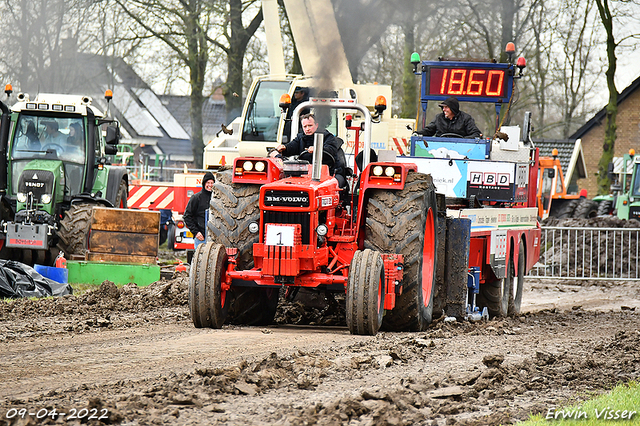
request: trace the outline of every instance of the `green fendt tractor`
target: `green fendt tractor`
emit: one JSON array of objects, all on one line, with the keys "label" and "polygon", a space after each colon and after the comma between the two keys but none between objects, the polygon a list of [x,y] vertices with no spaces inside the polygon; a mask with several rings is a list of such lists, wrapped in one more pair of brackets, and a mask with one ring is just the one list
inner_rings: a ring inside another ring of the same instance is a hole
[{"label": "green fendt tractor", "polygon": [[[1,118],[0,125],[0,258],[16,260],[29,264],[37,263],[51,265],[61,250],[70,259],[83,258],[86,250],[93,206],[126,207],[128,184],[126,168],[109,165],[108,156],[116,153],[120,135],[119,124],[98,110],[88,96],[49,94],[39,94],[32,101],[27,94],[19,94],[17,102],[10,109],[0,101]],[[111,99],[111,91],[106,91],[107,102]]]}]

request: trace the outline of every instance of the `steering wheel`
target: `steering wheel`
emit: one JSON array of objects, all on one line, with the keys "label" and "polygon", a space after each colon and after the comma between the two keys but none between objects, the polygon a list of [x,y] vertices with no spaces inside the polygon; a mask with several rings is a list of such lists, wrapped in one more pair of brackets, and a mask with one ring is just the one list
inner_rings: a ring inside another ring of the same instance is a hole
[{"label": "steering wheel", "polygon": [[[323,150],[322,163],[322,164],[327,165],[328,165],[330,169],[335,165],[335,160],[333,156],[327,152]],[[312,163],[313,161],[313,153],[310,152],[305,150],[298,157],[298,159],[308,161],[308,163]]]},{"label": "steering wheel", "polygon": [[50,149],[52,149],[56,151],[56,154],[64,153],[65,150],[64,149],[61,145],[54,143],[50,143],[42,147],[42,150],[47,151]]},{"label": "steering wheel", "polygon": [[463,138],[463,136],[456,133],[444,133],[438,137],[450,137],[459,138]]}]

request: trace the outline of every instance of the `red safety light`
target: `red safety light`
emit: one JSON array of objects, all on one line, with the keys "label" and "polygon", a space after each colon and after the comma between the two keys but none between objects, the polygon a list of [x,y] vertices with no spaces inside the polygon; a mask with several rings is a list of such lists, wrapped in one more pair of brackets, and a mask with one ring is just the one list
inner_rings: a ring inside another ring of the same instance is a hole
[{"label": "red safety light", "polygon": [[378,114],[380,114],[385,110],[386,110],[387,105],[386,104],[386,99],[384,96],[380,95],[376,98],[375,105],[375,109]]},{"label": "red safety light", "polygon": [[185,224],[184,225],[184,221],[180,220],[178,222],[177,220],[176,226],[180,229],[184,228]]},{"label": "red safety light", "polygon": [[289,94],[285,93],[286,94],[281,95],[279,103],[279,107],[283,109],[287,109],[290,107],[291,103],[291,97]]},{"label": "red safety light", "polygon": [[516,65],[517,67],[522,68],[526,67],[526,59],[523,57],[519,57],[517,60]]},{"label": "red safety light", "polygon": [[509,42],[506,44],[505,51],[507,54],[511,54],[515,53],[515,45],[513,42]]}]

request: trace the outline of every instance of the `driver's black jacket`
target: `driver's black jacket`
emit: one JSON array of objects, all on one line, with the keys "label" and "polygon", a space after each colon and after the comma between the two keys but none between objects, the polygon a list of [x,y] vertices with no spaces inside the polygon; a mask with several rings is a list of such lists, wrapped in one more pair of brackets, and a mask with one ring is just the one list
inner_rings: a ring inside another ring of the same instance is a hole
[{"label": "driver's black jacket", "polygon": [[465,138],[478,138],[481,136],[481,132],[476,125],[474,119],[468,114],[459,110],[452,120],[447,119],[444,113],[438,114],[433,121],[417,133],[424,136],[434,136],[438,137],[447,133],[453,133]]},{"label": "driver's black jacket", "polygon": [[[312,155],[305,151],[308,147],[312,147],[314,144],[314,134],[308,135],[300,132],[295,138],[285,145],[285,150],[281,153],[287,157],[298,155],[300,159],[312,162]],[[323,164],[327,164],[331,175],[338,173],[344,176],[344,171],[336,170],[336,162],[338,151],[340,148],[341,143],[326,129],[321,132],[324,136],[323,149]]]}]

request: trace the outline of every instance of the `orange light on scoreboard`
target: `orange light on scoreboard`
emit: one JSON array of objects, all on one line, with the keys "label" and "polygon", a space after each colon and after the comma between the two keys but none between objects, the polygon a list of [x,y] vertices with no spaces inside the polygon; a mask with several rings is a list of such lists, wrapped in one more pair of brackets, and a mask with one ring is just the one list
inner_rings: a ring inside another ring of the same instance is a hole
[{"label": "orange light on scoreboard", "polygon": [[429,80],[428,87],[430,96],[482,97],[489,98],[503,98],[505,95],[507,78],[505,69],[487,68],[452,68],[430,67],[428,76]]}]

